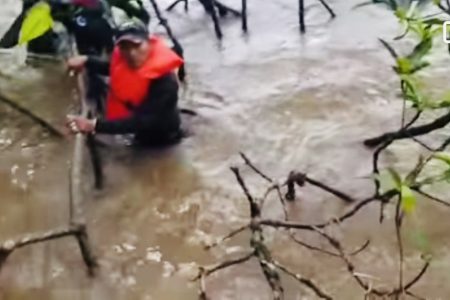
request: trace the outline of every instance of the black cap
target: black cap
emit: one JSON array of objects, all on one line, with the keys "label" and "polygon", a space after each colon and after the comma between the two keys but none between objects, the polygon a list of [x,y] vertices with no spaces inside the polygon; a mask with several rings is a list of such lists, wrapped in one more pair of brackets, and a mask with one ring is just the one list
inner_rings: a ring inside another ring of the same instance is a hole
[{"label": "black cap", "polygon": [[134,43],[140,43],[149,39],[149,32],[146,26],[142,22],[136,21],[130,21],[119,26],[117,30],[116,37],[116,45],[123,41],[128,41]]}]

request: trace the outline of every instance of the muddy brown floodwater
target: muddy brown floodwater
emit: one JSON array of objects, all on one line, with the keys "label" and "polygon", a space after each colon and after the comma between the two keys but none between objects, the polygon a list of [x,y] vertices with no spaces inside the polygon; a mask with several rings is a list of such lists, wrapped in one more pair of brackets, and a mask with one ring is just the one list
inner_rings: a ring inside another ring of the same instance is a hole
[{"label": "muddy brown floodwater", "polygon": [[[298,29],[297,0],[249,1],[249,36],[242,35],[239,22],[228,19],[223,22],[225,36],[222,45],[218,45],[209,19],[194,0],[188,15],[180,8],[168,15],[174,31],[185,47],[189,78],[189,85],[182,93],[181,106],[195,109],[201,115],[190,121],[193,134],[175,149],[136,155],[129,150],[103,150],[105,157],[106,189],[101,192],[93,192],[90,180],[86,180],[85,209],[92,241],[101,266],[99,276],[88,279],[76,243],[70,238],[21,249],[10,257],[0,275],[0,299],[184,300],[197,299],[197,286],[189,281],[197,264],[208,264],[243,253],[248,247],[248,234],[242,234],[218,249],[208,252],[203,250],[203,244],[228,232],[247,221],[248,206],[229,168],[233,165],[243,166],[238,154],[242,150],[263,170],[276,178],[283,178],[293,169],[306,171],[312,176],[360,197],[372,193],[371,173],[371,152],[363,147],[361,142],[364,138],[400,126],[401,103],[397,97],[397,84],[388,55],[376,39],[380,37],[390,39],[401,31],[391,14],[377,6],[353,10],[358,0],[330,1],[339,17],[329,22],[327,13],[318,3],[310,1],[307,14],[308,34],[301,36]],[[68,217],[68,167],[72,152],[72,143],[51,138],[26,119],[0,104],[0,240],[5,240],[27,233],[50,229],[66,224]],[[60,127],[67,112],[73,111],[73,83],[59,64],[42,63],[38,66],[19,66],[15,55],[0,54],[0,90]],[[426,248],[435,255],[431,268],[413,290],[429,299],[450,299],[449,212],[446,208],[419,200],[419,209],[405,224],[406,278],[414,276],[421,265],[420,252],[424,246],[415,236],[427,236]],[[356,248],[369,238],[372,242],[368,250],[356,258],[358,272],[370,275],[375,285],[391,287],[396,281],[398,264],[391,208],[383,225],[378,224],[378,205],[372,205],[334,232],[351,248]],[[363,295],[338,260],[300,248],[280,233],[268,231],[269,243],[276,258],[296,271],[313,279],[336,299],[362,299]],[[251,262],[223,271],[208,279],[208,292],[213,300],[237,299],[252,300],[270,299],[268,287],[256,263]],[[304,188],[289,207],[291,219],[305,223],[316,222],[341,214],[347,208],[343,203],[311,188]],[[416,144],[400,142],[387,151],[383,161],[401,168],[411,166],[420,150]],[[20,9],[17,0],[0,0],[0,33],[5,29]],[[287,299],[316,299],[308,289],[283,276]],[[437,57],[438,65],[433,71],[442,83],[448,82],[448,57]],[[247,169],[244,174],[253,192],[261,194],[265,189],[264,183]],[[275,218],[282,218],[281,206],[272,198],[263,214]],[[305,241],[325,246],[325,242],[312,235],[301,233]],[[240,1],[229,0],[230,5],[239,5]],[[155,31],[163,31],[155,24],[151,24]]]}]

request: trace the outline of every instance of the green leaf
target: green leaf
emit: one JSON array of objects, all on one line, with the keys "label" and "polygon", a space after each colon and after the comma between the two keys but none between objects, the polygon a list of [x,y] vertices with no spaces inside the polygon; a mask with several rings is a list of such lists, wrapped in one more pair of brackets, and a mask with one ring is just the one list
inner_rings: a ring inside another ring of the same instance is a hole
[{"label": "green leaf", "polygon": [[406,9],[402,7],[398,7],[395,12],[395,16],[400,20],[402,21],[407,19],[407,11]]},{"label": "green leaf", "polygon": [[50,5],[44,2],[38,2],[28,11],[26,16],[22,24],[19,41],[19,45],[26,43],[42,35],[53,27],[53,20],[51,14],[51,10]]},{"label": "green leaf", "polygon": [[423,24],[432,25],[437,25],[442,26],[443,24],[446,20],[441,19],[437,18],[429,18],[431,19],[427,19],[423,21],[425,23]]},{"label": "green leaf", "polygon": [[420,186],[429,185],[434,184],[438,179],[434,176],[427,177],[426,178],[420,181]]},{"label": "green leaf", "polygon": [[444,180],[448,183],[450,183],[450,169],[449,169],[445,171],[443,175]]},{"label": "green leaf", "polygon": [[401,204],[402,210],[406,213],[411,213],[415,210],[417,202],[417,200],[415,196],[410,187],[402,183],[401,188]]},{"label": "green leaf", "polygon": [[422,62],[419,62],[413,65],[413,67],[410,71],[410,74],[416,73],[418,71],[423,69],[424,68],[429,66],[431,64],[425,61],[420,61]]},{"label": "green leaf", "polygon": [[424,99],[425,97],[420,93],[419,84],[416,79],[411,76],[407,74],[402,74],[404,75],[400,75],[401,81],[401,86],[402,94],[405,100],[411,101],[415,106],[419,108],[423,105]]},{"label": "green leaf", "polygon": [[402,184],[402,180],[399,174],[396,170],[392,168],[388,168],[388,171],[392,178],[395,184],[395,186],[400,192]]},{"label": "green leaf", "polygon": [[402,74],[410,74],[413,67],[413,66],[410,60],[406,57],[399,57],[401,58],[397,58],[397,67],[394,67],[394,69],[397,73]]},{"label": "green leaf", "polygon": [[450,166],[450,153],[442,152],[438,152],[433,155],[434,158],[442,161],[446,163]]},{"label": "green leaf", "polygon": [[412,53],[407,56],[410,61],[411,59],[412,64],[417,64],[425,55],[429,53],[432,47],[432,37],[428,37],[423,40],[417,45],[414,48]]},{"label": "green leaf", "polygon": [[442,108],[449,107],[450,105],[450,91],[447,91],[441,96],[439,101],[436,101],[435,108]]}]

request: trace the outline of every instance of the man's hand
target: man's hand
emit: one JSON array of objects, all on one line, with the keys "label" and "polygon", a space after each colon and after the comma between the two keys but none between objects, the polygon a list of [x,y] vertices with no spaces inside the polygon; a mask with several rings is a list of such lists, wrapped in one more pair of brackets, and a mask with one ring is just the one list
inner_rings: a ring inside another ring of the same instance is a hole
[{"label": "man's hand", "polygon": [[88,57],[84,55],[79,55],[81,56],[75,56],[68,59],[67,62],[68,69],[72,71],[76,71],[78,72],[82,70],[85,66],[88,59]]},{"label": "man's hand", "polygon": [[96,121],[95,119],[89,119],[79,116],[68,115],[67,118],[66,126],[70,129],[72,133],[91,133],[95,131]]}]

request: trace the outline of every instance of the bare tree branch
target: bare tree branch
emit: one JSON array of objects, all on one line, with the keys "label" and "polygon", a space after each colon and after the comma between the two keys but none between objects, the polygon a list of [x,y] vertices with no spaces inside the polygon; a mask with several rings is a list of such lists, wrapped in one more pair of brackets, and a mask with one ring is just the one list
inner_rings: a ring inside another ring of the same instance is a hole
[{"label": "bare tree branch", "polygon": [[419,281],[426,272],[430,264],[429,261],[426,261],[420,272],[409,282],[405,285],[404,289],[407,290],[409,289]]},{"label": "bare tree branch", "polygon": [[192,280],[198,280],[202,277],[202,273],[206,276],[208,276],[218,271],[229,267],[238,264],[242,263],[247,261],[255,255],[254,251],[253,251],[248,254],[242,257],[235,259],[226,261],[218,264],[214,266],[204,268],[200,270],[199,275],[195,278]]},{"label": "bare tree branch", "polygon": [[7,258],[15,251],[23,247],[38,243],[62,238],[72,236],[80,243],[80,249],[82,253],[84,261],[88,269],[89,275],[94,275],[94,271],[98,267],[89,245],[86,240],[87,239],[86,226],[74,224],[66,228],[52,230],[47,232],[30,234],[16,240],[9,240],[1,244],[0,245],[0,271]]},{"label": "bare tree branch", "polygon": [[399,193],[395,190],[390,190],[385,193],[378,198],[371,197],[367,199],[362,201],[357,204],[345,214],[337,218],[332,219],[324,223],[316,224],[303,224],[292,222],[283,221],[267,219],[263,219],[258,222],[262,225],[274,227],[280,227],[297,229],[314,231],[317,228],[323,228],[329,226],[333,224],[339,224],[353,216],[360,210],[367,205],[371,203],[376,201],[380,201],[380,199],[389,199]]},{"label": "bare tree branch", "polygon": [[230,167],[231,171],[235,174],[237,180],[243,191],[246,196],[250,206],[251,217],[253,218],[259,216],[260,216],[260,209],[252,195],[250,193],[242,177],[238,168],[236,167]]}]

